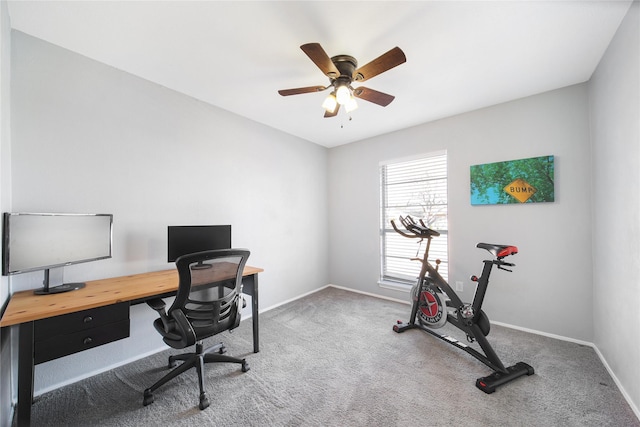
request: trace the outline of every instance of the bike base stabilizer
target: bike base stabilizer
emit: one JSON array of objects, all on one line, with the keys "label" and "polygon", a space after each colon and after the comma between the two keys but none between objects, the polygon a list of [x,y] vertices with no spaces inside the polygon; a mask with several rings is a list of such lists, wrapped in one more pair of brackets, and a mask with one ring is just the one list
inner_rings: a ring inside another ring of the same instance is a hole
[{"label": "bike base stabilizer", "polygon": [[525,375],[529,376],[534,374],[534,368],[523,362],[519,362],[509,367],[500,369],[501,363],[493,363],[484,355],[464,344],[462,344],[453,338],[446,335],[441,335],[428,328],[416,323],[398,321],[393,327],[394,332],[400,333],[412,329],[420,329],[442,340],[463,350],[491,368],[494,372],[490,375],[476,379],[476,387],[488,394],[493,393],[498,387]]},{"label": "bike base stabilizer", "polygon": [[497,387],[503,385],[520,377],[521,376],[534,374],[534,369],[529,365],[523,362],[519,362],[514,365],[506,368],[508,372],[502,372],[496,371],[492,374],[488,376],[476,379],[476,387],[488,394],[494,393]]},{"label": "bike base stabilizer", "polygon": [[397,324],[393,325],[393,331],[398,332],[396,333],[401,333],[407,330],[416,328],[420,328],[417,324],[413,323],[402,323],[401,321],[397,321]]}]

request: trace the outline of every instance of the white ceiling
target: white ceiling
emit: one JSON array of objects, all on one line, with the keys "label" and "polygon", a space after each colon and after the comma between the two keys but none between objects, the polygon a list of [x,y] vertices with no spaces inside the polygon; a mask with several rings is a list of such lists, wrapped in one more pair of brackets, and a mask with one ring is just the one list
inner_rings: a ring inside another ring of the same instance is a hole
[{"label": "white ceiling", "polygon": [[[327,147],[336,146],[507,101],[587,81],[592,74],[632,1],[508,1],[255,1],[139,1],[8,1],[12,28],[47,41],[258,122]],[[328,80],[298,46],[318,41],[329,55],[347,54],[355,57],[361,66],[397,45],[406,53],[407,62],[360,85],[396,96],[389,106],[383,107],[360,100],[358,109],[349,116],[343,110],[335,118],[323,118],[322,102],[328,92],[281,97],[276,90],[328,84]]]}]

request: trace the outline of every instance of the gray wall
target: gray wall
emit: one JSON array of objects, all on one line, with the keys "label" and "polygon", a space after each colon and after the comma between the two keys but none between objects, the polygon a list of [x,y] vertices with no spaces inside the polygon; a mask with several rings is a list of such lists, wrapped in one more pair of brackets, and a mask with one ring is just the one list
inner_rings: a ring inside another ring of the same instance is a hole
[{"label": "gray wall", "polygon": [[[590,152],[586,84],[581,84],[418,126],[391,134],[331,149],[329,157],[330,231],[330,283],[407,301],[408,293],[379,288],[377,283],[379,272],[379,189],[378,162],[447,149],[449,182],[449,281],[464,281],[466,300],[471,301],[473,290],[468,279],[472,274],[480,274],[485,253],[475,247],[477,242],[514,244],[521,252],[512,259],[516,264],[513,274],[499,271],[493,273],[484,308],[492,320],[551,334],[589,342],[593,339],[592,320],[592,284],[590,268],[591,244]],[[555,155],[555,202],[538,204],[479,206],[470,206],[469,171],[470,165],[539,156]]]},{"label": "gray wall", "polygon": [[621,389],[636,406],[636,411],[640,406],[640,342],[638,338],[640,326],[640,218],[640,64],[640,3],[635,1],[600,63],[590,82],[591,129],[593,152],[593,237],[594,303],[593,314],[594,342],[611,369],[619,380]]},{"label": "gray wall", "polygon": [[[14,30],[12,68],[12,186],[14,211],[59,212],[97,212],[114,214],[113,259],[65,267],[64,281],[88,280],[175,267],[166,261],[166,227],[170,224],[232,224],[233,246],[251,249],[249,264],[266,269],[260,276],[261,310],[328,284],[327,149],[280,132],[177,93]],[[165,347],[151,325],[155,313],[143,304],[132,309],[132,338],[37,366],[35,385],[36,393],[76,378],[138,357]],[[41,286],[42,272],[11,276],[12,291]]]}]

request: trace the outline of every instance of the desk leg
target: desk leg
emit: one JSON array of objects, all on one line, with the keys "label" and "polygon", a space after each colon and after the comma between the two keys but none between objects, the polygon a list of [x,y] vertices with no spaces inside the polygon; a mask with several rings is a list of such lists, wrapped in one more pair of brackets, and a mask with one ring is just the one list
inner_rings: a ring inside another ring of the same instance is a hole
[{"label": "desk leg", "polygon": [[258,301],[258,274],[253,274],[253,282],[252,309],[253,335],[254,349],[254,353],[259,352],[259,336]]},{"label": "desk leg", "polygon": [[253,334],[254,353],[259,352],[259,342],[258,297],[258,274],[254,274],[252,275],[243,277],[243,291],[252,297],[252,312]]},{"label": "desk leg", "polygon": [[31,413],[31,409],[33,398],[34,360],[33,354],[34,342],[34,322],[28,322],[20,324],[19,329],[18,386],[18,427],[30,426]]}]

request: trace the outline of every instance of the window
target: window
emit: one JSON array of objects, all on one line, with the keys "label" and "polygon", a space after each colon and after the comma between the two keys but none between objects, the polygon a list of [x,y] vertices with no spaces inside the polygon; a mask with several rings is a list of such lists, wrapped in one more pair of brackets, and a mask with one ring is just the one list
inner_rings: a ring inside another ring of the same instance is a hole
[{"label": "window", "polygon": [[447,194],[447,152],[437,152],[408,160],[384,163],[380,166],[381,189],[381,224],[380,228],[381,244],[381,284],[390,282],[414,284],[420,272],[421,262],[409,260],[416,257],[422,258],[427,243],[418,244],[419,239],[411,239],[401,236],[393,230],[390,220],[395,219],[397,225],[399,216],[411,215],[415,220],[422,219],[431,228],[440,232],[440,236],[433,238],[430,249],[429,259],[432,264],[437,258],[442,261],[438,272],[447,280],[448,267]]}]

